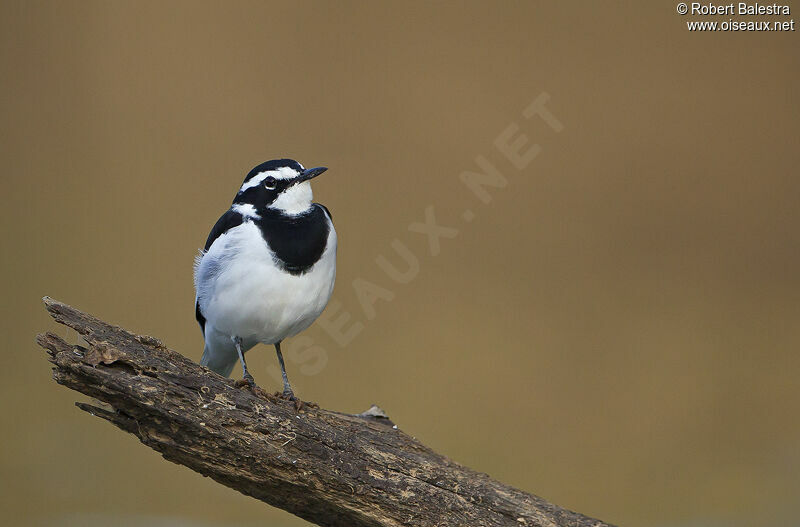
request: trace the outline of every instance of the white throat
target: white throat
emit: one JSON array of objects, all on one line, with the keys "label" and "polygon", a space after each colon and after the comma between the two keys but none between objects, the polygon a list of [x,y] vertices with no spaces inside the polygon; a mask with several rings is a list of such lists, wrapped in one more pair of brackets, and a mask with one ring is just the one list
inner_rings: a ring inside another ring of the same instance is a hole
[{"label": "white throat", "polygon": [[312,206],[313,196],[310,181],[305,181],[300,183],[293,185],[280,194],[277,199],[270,204],[269,208],[276,210],[289,215],[297,215],[306,212]]}]

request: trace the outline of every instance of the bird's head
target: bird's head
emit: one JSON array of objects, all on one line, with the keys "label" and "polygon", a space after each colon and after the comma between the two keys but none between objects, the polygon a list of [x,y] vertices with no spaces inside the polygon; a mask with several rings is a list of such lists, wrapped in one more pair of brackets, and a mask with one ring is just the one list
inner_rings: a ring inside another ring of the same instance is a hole
[{"label": "bird's head", "polygon": [[253,210],[253,212],[262,212],[266,209],[272,209],[288,215],[294,215],[301,214],[311,208],[313,197],[310,183],[311,179],[326,171],[327,167],[319,167],[306,169],[299,163],[290,159],[281,159],[264,162],[253,168],[247,175],[234,201],[234,205],[244,210]]}]

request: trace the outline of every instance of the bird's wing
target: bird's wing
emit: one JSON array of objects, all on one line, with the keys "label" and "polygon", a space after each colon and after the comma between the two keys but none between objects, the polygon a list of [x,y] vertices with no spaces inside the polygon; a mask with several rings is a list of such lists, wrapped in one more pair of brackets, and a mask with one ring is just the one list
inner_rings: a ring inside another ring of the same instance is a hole
[{"label": "bird's wing", "polygon": [[207,251],[216,239],[230,229],[243,223],[243,217],[239,212],[229,209],[220,217],[211,230],[207,239],[204,249],[204,251]]},{"label": "bird's wing", "polygon": [[319,203],[315,203],[313,204],[319,207],[323,210],[330,220],[332,220],[332,216],[328,208],[323,205]]},{"label": "bird's wing", "polygon": [[[243,216],[239,213],[229,208],[218,220],[212,228],[210,232],[204,247],[204,252],[208,251],[215,240],[230,229],[242,224],[243,220]],[[198,297],[196,300],[196,318],[205,336],[205,327],[206,319],[202,313],[200,306]]]},{"label": "bird's wing", "polygon": [[199,303],[199,299],[197,299],[196,302],[196,318],[201,328],[201,331],[205,337],[205,329],[206,319],[203,315],[201,311]]}]

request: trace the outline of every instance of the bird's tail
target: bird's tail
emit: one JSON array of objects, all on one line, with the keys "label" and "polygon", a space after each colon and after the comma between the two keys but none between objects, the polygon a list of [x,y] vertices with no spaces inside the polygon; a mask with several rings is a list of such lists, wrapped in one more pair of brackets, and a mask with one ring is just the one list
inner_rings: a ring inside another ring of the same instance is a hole
[{"label": "bird's tail", "polygon": [[226,347],[220,349],[210,346],[207,340],[200,363],[201,365],[205,366],[219,374],[228,377],[231,373],[235,365],[238,360],[238,356],[233,345],[233,354],[230,353],[231,350]]}]

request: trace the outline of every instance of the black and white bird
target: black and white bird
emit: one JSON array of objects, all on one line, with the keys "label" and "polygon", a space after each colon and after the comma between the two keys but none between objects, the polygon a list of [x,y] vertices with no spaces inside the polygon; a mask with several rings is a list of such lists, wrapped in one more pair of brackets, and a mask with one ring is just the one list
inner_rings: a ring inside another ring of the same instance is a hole
[{"label": "black and white bird", "polygon": [[337,237],[329,211],[322,205],[313,202],[310,180],[326,171],[325,166],[307,169],[291,158],[263,162],[248,173],[231,206],[214,225],[201,252],[195,261],[196,317],[204,334],[205,344],[201,364],[224,376],[229,376],[237,360],[241,363],[244,379],[251,387],[256,385],[245,363],[245,352],[259,343],[274,344],[282,372],[284,396],[294,400],[280,348],[281,341],[308,328],[323,311],[333,292],[336,270]]}]

